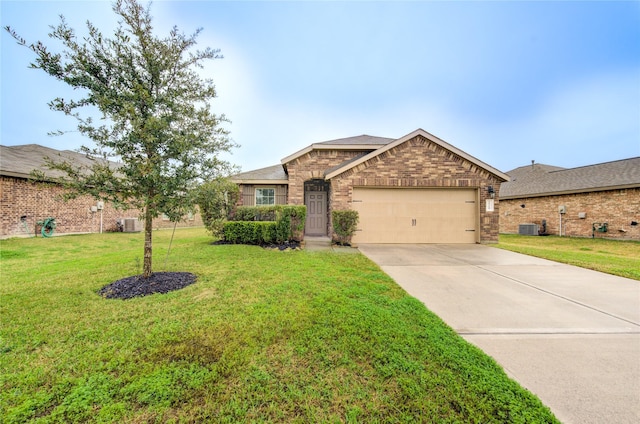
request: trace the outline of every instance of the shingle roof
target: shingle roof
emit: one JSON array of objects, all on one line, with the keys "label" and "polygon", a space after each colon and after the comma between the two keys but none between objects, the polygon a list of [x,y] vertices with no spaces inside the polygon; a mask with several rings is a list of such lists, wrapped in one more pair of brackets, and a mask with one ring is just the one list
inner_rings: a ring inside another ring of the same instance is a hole
[{"label": "shingle roof", "polygon": [[286,174],[282,165],[280,164],[254,170],[253,170],[237,174],[231,177],[232,181],[237,182],[243,182],[247,183],[251,181],[265,181],[269,180],[280,181],[285,181],[289,178]]},{"label": "shingle roof", "polygon": [[338,139],[321,142],[314,144],[331,145],[385,145],[395,140],[391,138],[379,137],[367,135],[361,135],[357,136]]},{"label": "shingle roof", "polygon": [[281,165],[276,165],[269,167],[237,174],[231,177],[232,181],[246,184],[287,183],[288,177],[286,170],[287,163],[313,150],[339,150],[362,151],[358,155],[336,166],[330,167],[324,171],[325,178],[332,178],[364,160],[388,150],[417,136],[422,136],[491,173],[502,180],[509,179],[507,175],[425,131],[418,129],[399,139],[362,135],[326,141],[312,144],[301,150],[281,160]]},{"label": "shingle roof", "polygon": [[67,150],[62,151],[35,144],[26,144],[28,145],[6,146],[0,146],[0,175],[12,176],[23,178],[29,178],[32,171],[37,170],[41,171],[47,176],[53,178],[63,177],[67,175],[60,171],[47,169],[44,158],[47,157],[57,162],[62,161],[68,161],[80,166],[91,167],[93,161],[83,154]]},{"label": "shingle roof", "polygon": [[500,198],[504,199],[528,197],[535,197],[560,194],[599,191],[611,189],[640,187],[640,157],[627,159],[580,167],[567,169],[539,164],[535,164],[517,168],[506,173],[511,177],[511,181],[502,184],[500,190]]}]

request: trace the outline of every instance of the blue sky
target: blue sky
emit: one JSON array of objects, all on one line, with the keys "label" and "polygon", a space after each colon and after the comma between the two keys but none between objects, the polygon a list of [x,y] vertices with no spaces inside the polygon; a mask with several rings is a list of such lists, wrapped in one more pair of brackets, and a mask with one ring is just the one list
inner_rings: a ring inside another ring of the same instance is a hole
[{"label": "blue sky", "polygon": [[[640,1],[501,2],[361,1],[276,2],[158,1],[151,4],[157,34],[165,35],[173,24],[188,34],[200,27],[204,28],[198,45],[221,49],[225,59],[210,62],[202,73],[214,79],[219,93],[212,108],[227,115],[232,138],[241,145],[228,159],[247,170],[278,164],[280,159],[312,143],[363,134],[398,138],[420,127],[502,171],[535,162],[570,167],[640,156]],[[73,133],[60,137],[47,137],[47,131],[74,129],[74,121],[48,109],[45,103],[57,96],[74,94],[41,71],[28,69],[32,54],[19,46],[3,30],[1,38],[1,143],[5,145],[36,143],[59,149],[74,149],[88,142]],[[88,19],[108,34],[117,22],[108,1],[9,1],[1,0],[1,25],[10,25],[29,41],[43,40],[47,45],[49,25],[56,24],[61,13],[81,35]]]}]

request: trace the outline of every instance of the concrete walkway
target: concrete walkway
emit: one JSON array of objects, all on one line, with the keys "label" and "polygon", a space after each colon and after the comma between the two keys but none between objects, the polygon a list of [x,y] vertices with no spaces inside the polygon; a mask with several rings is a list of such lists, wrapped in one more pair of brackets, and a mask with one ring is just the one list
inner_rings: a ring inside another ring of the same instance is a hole
[{"label": "concrete walkway", "polygon": [[496,359],[510,376],[539,397],[563,423],[640,423],[640,282],[502,250],[484,245],[360,245],[359,250],[375,262],[412,296],[416,297],[466,339]]},{"label": "concrete walkway", "polygon": [[304,249],[308,251],[332,251],[338,253],[360,253],[356,248],[338,246],[333,244],[332,243],[330,238],[325,236],[305,236],[304,243]]}]

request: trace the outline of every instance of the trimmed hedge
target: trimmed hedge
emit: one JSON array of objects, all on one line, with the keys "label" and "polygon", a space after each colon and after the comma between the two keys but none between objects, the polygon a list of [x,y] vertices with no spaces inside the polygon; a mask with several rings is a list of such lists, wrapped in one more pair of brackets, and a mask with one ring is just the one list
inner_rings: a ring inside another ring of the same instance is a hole
[{"label": "trimmed hedge", "polygon": [[241,206],[236,208],[235,214],[232,219],[235,221],[276,221],[276,213],[275,206]]},{"label": "trimmed hedge", "polygon": [[223,230],[223,240],[234,243],[255,244],[282,243],[286,241],[301,239],[306,217],[306,206],[275,205],[273,206],[243,206],[236,209],[233,221],[225,222]]},{"label": "trimmed hedge", "polygon": [[229,221],[224,224],[223,231],[223,237],[225,241],[237,244],[258,244],[256,245],[272,243],[276,240],[276,222],[270,221]]}]

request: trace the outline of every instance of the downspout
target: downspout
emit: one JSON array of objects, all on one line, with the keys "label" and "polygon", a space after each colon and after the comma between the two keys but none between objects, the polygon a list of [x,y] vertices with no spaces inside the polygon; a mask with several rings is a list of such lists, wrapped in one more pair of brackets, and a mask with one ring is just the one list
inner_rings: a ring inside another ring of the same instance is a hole
[{"label": "downspout", "polygon": [[562,213],[559,213],[559,236],[562,237]]}]

